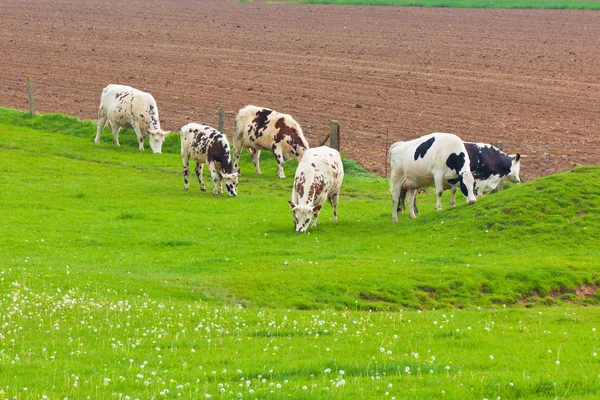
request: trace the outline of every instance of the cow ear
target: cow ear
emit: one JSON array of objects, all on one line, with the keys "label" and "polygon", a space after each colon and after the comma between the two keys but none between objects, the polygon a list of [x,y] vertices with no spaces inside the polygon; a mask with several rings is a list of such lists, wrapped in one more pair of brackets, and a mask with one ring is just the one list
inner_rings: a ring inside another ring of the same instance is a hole
[{"label": "cow ear", "polygon": [[318,205],[314,207],[313,208],[313,212],[316,213],[320,211],[322,207],[322,205]]},{"label": "cow ear", "polygon": [[519,162],[521,157],[519,153],[517,153],[515,157],[515,162]]},{"label": "cow ear", "polygon": [[295,204],[290,200],[289,199],[288,203],[290,206],[292,210],[296,207],[296,204]]}]

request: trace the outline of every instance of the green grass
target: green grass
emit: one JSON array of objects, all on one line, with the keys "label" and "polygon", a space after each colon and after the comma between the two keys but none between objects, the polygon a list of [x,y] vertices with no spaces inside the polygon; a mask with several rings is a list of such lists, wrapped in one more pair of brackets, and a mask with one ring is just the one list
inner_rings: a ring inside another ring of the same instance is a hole
[{"label": "green grass", "polygon": [[214,195],[200,192],[196,181],[184,191],[176,134],[161,155],[138,151],[133,132],[124,132],[121,148],[114,146],[107,130],[99,147],[94,145],[95,124],[55,114],[31,119],[21,112],[0,108],[0,249],[0,398],[83,397],[103,398],[195,397],[208,393],[215,398],[283,398],[382,398],[460,398],[592,398],[598,395],[600,359],[598,294],[586,299],[575,295],[577,287],[597,288],[600,253],[600,204],[598,186],[600,167],[586,167],[509,187],[505,191],[484,197],[471,207],[459,198],[457,208],[435,212],[433,195],[419,196],[421,217],[414,221],[401,214],[399,223],[392,224],[388,181],[365,173],[356,163],[345,160],[347,174],[339,207],[340,222],[334,225],[330,207],[325,205],[319,226],[303,236],[295,233],[288,204],[296,162],[286,163],[286,180],[277,180],[275,160],[266,153],[262,162],[263,175],[257,177],[245,153],[237,198]]},{"label": "green grass", "polygon": [[400,6],[423,7],[473,8],[525,9],[565,9],[588,10],[600,10],[600,1],[556,0],[533,0],[529,1],[519,0],[488,0],[484,1],[478,0],[299,0],[291,3],[310,4],[358,5],[369,6]]}]

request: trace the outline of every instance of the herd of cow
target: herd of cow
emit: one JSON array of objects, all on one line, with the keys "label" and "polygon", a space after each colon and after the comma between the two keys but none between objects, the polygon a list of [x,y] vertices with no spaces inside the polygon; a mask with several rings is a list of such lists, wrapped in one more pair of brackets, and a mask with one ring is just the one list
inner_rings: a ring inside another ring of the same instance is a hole
[{"label": "herd of cow", "polygon": [[[206,191],[202,175],[204,163],[208,164],[215,194],[223,193],[223,180],[229,196],[236,196],[239,176],[239,158],[243,147],[251,153],[256,172],[260,174],[259,158],[261,150],[272,151],[278,164],[278,178],[284,178],[284,161],[293,157],[298,160],[290,204],[297,232],[306,232],[312,219],[312,227],[316,226],[320,210],[327,199],[333,208],[335,222],[337,222],[337,204],[344,173],[343,166],[339,152],[326,146],[310,148],[298,123],[289,115],[266,108],[246,106],[236,115],[233,139],[233,158],[226,135],[211,127],[190,122],[180,129],[184,182],[184,188],[188,189],[190,156],[196,160],[196,173],[202,191]],[[513,182],[522,182],[520,175],[520,155],[510,156],[489,144],[463,142],[457,135],[445,133],[433,133],[414,140],[394,143],[389,149],[390,171],[390,185],[392,197],[392,220],[397,223],[397,212],[404,210],[407,194],[410,218],[414,218],[418,212],[416,205],[416,194],[418,189],[435,186],[437,197],[436,209],[441,210],[441,195],[445,189],[452,189],[450,205],[454,206],[455,193],[458,187],[472,205],[477,197],[490,192],[505,178]],[[146,135],[154,153],[160,153],[167,132],[161,130],[157,105],[151,94],[127,86],[111,84],[102,91],[95,144],[99,144],[100,134],[107,123],[110,127],[115,145],[119,145],[118,136],[121,127],[132,127],[138,139],[139,149],[143,150]]]}]

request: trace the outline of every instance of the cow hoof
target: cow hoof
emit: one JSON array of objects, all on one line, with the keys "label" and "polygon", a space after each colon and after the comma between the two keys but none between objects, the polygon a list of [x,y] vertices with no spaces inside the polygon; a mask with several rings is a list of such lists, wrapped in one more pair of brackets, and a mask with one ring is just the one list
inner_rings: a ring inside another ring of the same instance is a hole
[{"label": "cow hoof", "polygon": [[206,188],[202,187],[199,189],[203,192],[206,192],[207,191]]}]

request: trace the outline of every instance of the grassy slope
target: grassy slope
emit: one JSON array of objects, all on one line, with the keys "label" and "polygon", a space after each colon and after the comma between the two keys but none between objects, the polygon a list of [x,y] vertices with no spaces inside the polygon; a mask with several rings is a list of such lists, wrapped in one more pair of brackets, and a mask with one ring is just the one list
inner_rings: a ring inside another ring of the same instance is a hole
[{"label": "grassy slope", "polygon": [[473,8],[490,8],[513,9],[566,9],[589,10],[600,10],[600,2],[596,1],[560,0],[532,0],[528,1],[518,0],[488,0],[484,1],[478,0],[301,0],[297,3],[310,4],[360,5],[371,6],[402,6],[425,7]]},{"label": "grassy slope", "polygon": [[294,233],[287,199],[290,195],[294,163],[288,163],[284,182],[275,178],[273,159],[265,155],[263,176],[255,175],[246,159],[237,199],[200,193],[195,183],[189,192],[183,191],[179,156],[172,154],[155,155],[124,146],[118,149],[111,144],[92,145],[93,129],[86,129],[87,140],[75,140],[66,136],[4,126],[0,137],[3,154],[2,172],[7,190],[2,199],[10,223],[2,244],[13,257],[48,260],[57,265],[69,262],[84,266],[91,276],[102,275],[125,288],[143,282],[150,291],[167,295],[256,306],[303,308],[325,307],[375,309],[512,304],[564,294],[567,300],[579,285],[598,282],[599,236],[600,231],[598,189],[592,182],[600,178],[599,168],[581,168],[576,171],[540,179],[481,199],[475,206],[467,207],[461,200],[456,208],[433,212],[433,196],[422,196],[422,217],[412,222],[404,214],[398,224],[391,224],[388,181],[364,174],[349,174],[343,187],[339,225],[331,224],[331,207],[324,208],[321,225],[305,236]]},{"label": "grassy slope", "polygon": [[[460,304],[468,306],[521,301],[559,302],[570,298],[544,298],[553,291],[569,292],[583,282],[598,282],[599,232],[598,168],[583,168],[528,183],[485,198],[470,208],[461,201],[455,209],[434,213],[432,196],[420,197],[421,218],[410,222],[405,214],[398,224],[391,224],[387,181],[366,175],[356,165],[348,163],[338,226],[330,222],[331,210],[326,206],[321,224],[308,235],[295,235],[287,203],[295,163],[287,165],[285,182],[275,178],[274,159],[265,156],[262,176],[256,176],[246,158],[238,198],[214,197],[193,185],[189,192],[183,191],[179,155],[139,153],[134,146],[93,145],[93,124],[77,132],[69,118],[47,116],[44,129],[71,134],[64,135],[6,125],[7,113],[16,125],[30,123],[19,113],[0,109],[0,208],[1,222],[0,249],[0,397],[37,398],[41,396],[113,398],[121,394],[133,397],[197,397],[204,393],[214,397],[303,398],[448,398],[589,398],[599,395],[599,308],[554,308],[427,311],[363,312],[365,308],[438,307]],[[295,308],[327,306],[346,310],[301,311]],[[228,307],[221,304],[241,304],[249,308]]]}]

